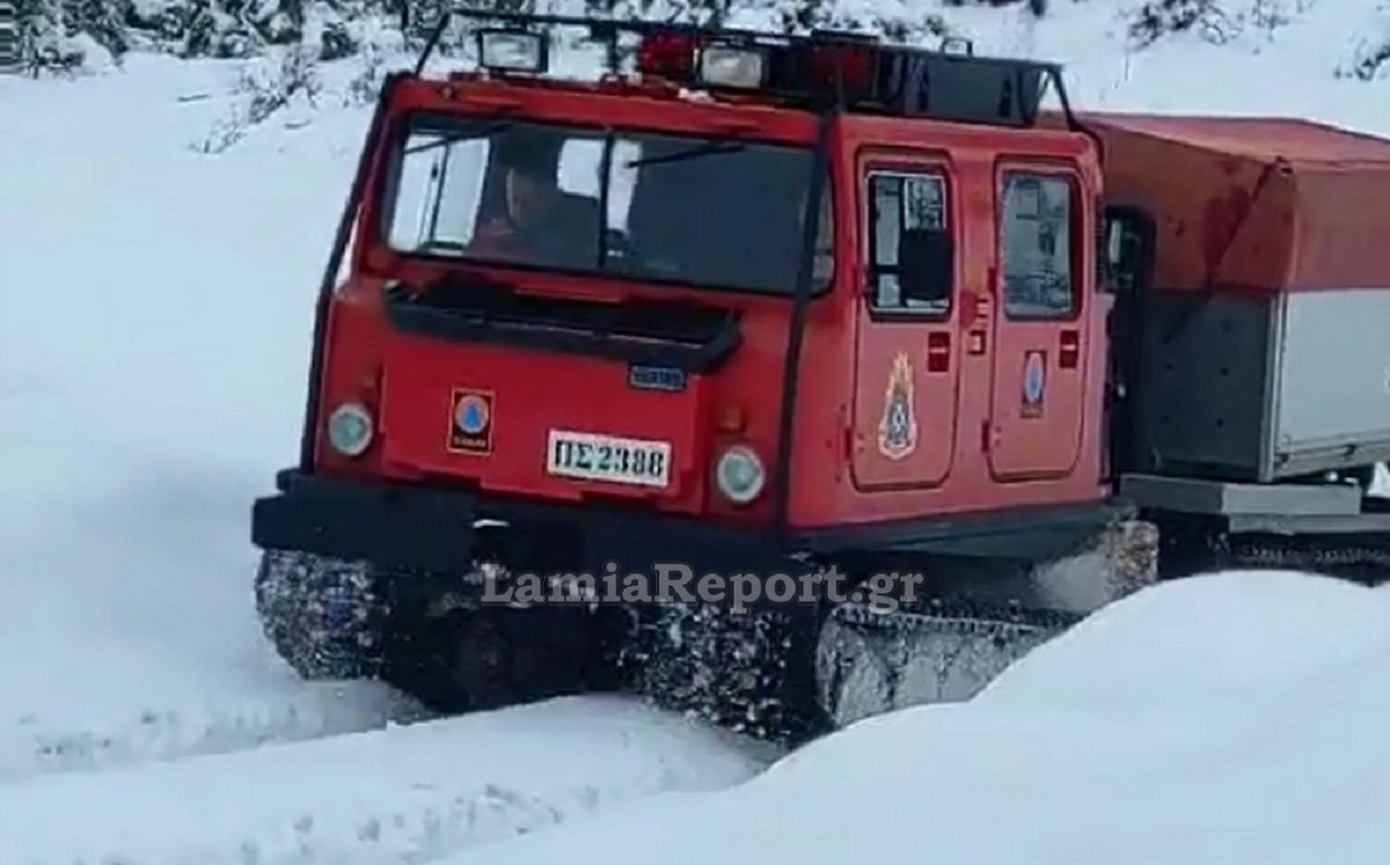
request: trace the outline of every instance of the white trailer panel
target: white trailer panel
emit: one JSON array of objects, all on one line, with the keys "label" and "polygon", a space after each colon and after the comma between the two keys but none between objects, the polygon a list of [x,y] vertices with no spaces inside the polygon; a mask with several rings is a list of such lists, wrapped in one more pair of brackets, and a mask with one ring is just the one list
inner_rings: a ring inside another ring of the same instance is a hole
[{"label": "white trailer panel", "polygon": [[1390,289],[1331,290],[1257,295],[1157,290],[1145,298],[1141,369],[1136,396],[1140,413],[1137,452],[1148,459],[1143,468],[1164,473],[1183,472],[1264,482],[1329,470],[1359,467],[1390,459]]},{"label": "white trailer panel", "polygon": [[1276,373],[1274,448],[1276,458],[1296,458],[1327,449],[1390,443],[1390,290],[1298,292],[1282,296],[1278,363]]}]

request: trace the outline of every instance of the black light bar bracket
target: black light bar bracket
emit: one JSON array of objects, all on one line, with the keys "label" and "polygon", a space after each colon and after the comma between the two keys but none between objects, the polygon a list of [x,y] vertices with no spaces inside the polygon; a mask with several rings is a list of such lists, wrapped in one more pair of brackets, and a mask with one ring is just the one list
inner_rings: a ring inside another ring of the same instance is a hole
[{"label": "black light bar bracket", "polygon": [[[944,42],[965,48],[951,51],[888,43],[866,33],[814,31],[804,36],[734,28],[714,28],[693,24],[453,8],[443,13],[430,32],[413,71],[419,77],[452,21],[461,20],[476,26],[483,22],[531,31],[562,27],[580,28],[606,48],[608,72],[617,73],[620,61],[619,39],[625,35],[667,34],[723,44],[792,49],[809,46],[863,46],[876,52],[871,93],[850,95],[834,94],[837,108],[853,112],[1019,128],[1030,128],[1038,123],[1041,103],[1050,87],[1056,94],[1068,128],[1085,131],[1072,109],[1058,64],[1026,59],[975,56],[971,42],[953,37]],[[813,94],[779,87],[769,89],[769,96],[807,97]]]}]

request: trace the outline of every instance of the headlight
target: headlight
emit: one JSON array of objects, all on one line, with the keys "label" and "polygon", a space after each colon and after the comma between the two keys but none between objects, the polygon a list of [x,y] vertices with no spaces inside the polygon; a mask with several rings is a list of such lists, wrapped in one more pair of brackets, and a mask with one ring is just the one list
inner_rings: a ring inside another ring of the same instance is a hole
[{"label": "headlight", "polygon": [[716,483],[721,493],[733,503],[743,505],[753,501],[761,492],[765,484],[766,474],[763,465],[753,450],[745,446],[737,445],[726,450],[720,457],[716,466]]},{"label": "headlight", "polygon": [[358,403],[350,402],[338,406],[331,414],[327,422],[327,435],[330,444],[335,451],[348,457],[356,457],[365,452],[371,443],[374,431],[372,417],[365,407]]}]

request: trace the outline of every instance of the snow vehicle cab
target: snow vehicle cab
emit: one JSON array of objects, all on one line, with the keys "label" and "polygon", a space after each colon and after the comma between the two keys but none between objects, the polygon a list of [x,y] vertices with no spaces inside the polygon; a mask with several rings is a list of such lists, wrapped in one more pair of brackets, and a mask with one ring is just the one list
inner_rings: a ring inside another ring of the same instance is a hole
[{"label": "snow vehicle cab", "polygon": [[[769,735],[794,737],[898,704],[969,696],[1013,658],[1092,611],[1160,577],[1194,572],[1253,537],[1251,559],[1287,561],[1312,537],[1324,564],[1386,563],[1386,519],[1366,510],[1363,488],[1322,473],[1363,471],[1389,456],[1390,278],[1390,144],[1301,124],[1291,136],[1235,122],[1075,116],[1055,65],[909,47],[839,32],[792,36],[628,22],[460,11],[442,20],[504,24],[473,28],[481,68],[443,75],[395,74],[384,85],[319,296],[301,458],[254,507],[253,541],[264,550],[256,598],[268,636],[303,676],[381,676],[447,711],[486,707],[594,688],[633,688]],[[550,30],[580,26],[606,48],[606,70],[590,81],[548,70]],[[1355,219],[1336,204],[1346,194],[1365,206]],[[1357,390],[1333,394],[1328,375]],[[1061,111],[1042,110],[1049,87]]]}]

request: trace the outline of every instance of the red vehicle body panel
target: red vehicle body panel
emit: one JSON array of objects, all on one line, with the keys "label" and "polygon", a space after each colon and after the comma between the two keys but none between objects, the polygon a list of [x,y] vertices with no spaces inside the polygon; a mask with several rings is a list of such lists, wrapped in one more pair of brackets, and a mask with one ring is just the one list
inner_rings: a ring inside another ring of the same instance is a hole
[{"label": "red vehicle body panel", "polygon": [[[1069,321],[1011,322],[999,313],[997,184],[1000,170],[1020,163],[1074,178],[1079,237],[1093,237],[1100,178],[1093,143],[1081,133],[1050,130],[1018,132],[925,121],[842,116],[831,146],[836,248],[834,287],[809,304],[794,427],[789,522],[799,528],[878,522],[1036,505],[1094,502],[1107,498],[1099,461],[1108,297],[1095,291],[1094,243],[1075,243],[1079,311]],[[484,490],[576,503],[588,498],[643,500],[652,511],[703,516],[727,524],[762,524],[772,512],[767,493],[747,508],[730,505],[713,491],[711,462],[726,445],[746,442],[774,472],[791,296],[769,297],[412,259],[389,251],[377,235],[381,202],[370,188],[357,227],[351,277],[336,293],[328,316],[319,418],[346,399],[362,399],[380,421],[374,445],[352,460],[333,454],[318,426],[317,470],[362,479],[471,481]],[[422,285],[453,268],[501,276],[527,293],[617,302],[625,298],[686,299],[740,309],[743,342],[721,369],[692,377],[681,393],[641,392],[628,387],[625,364],[577,355],[423,338],[394,331],[385,320],[380,292],[389,279]],[[955,187],[957,293],[950,316],[937,324],[874,321],[865,302],[863,167],[867,160],[925,159],[949,165]],[[388,128],[410,111],[436,108],[487,115],[503,109],[536,120],[713,135],[738,133],[811,147],[817,130],[813,114],[758,105],[707,104],[650,93],[611,94],[583,87],[405,80],[392,98]],[[676,469],[666,490],[558,478],[545,473],[546,432],[558,428],[672,442]],[[906,460],[888,460],[877,451],[877,431],[891,377],[904,356],[910,369],[919,448]],[[493,399],[491,439],[485,453],[455,453],[448,448],[451,395],[463,387]],[[1045,411],[1025,416],[1019,410],[1025,359],[1031,351],[1048,358]],[[379,151],[373,175],[384,168]]]},{"label": "red vehicle body panel", "polygon": [[[1105,499],[1099,456],[1105,364],[1087,360],[1105,357],[1104,321],[1110,298],[1094,291],[1094,245],[1077,243],[1074,273],[1080,274],[1077,316],[1070,321],[1014,322],[1001,315],[996,187],[1005,166],[1021,164],[1075,175],[1082,188],[1098,195],[1100,177],[1091,143],[1082,134],[1035,129],[1026,135],[965,125],[856,116],[843,122],[839,176],[854,186],[854,206],[840,209],[857,217],[839,222],[840,259],[852,268],[840,275],[841,300],[854,310],[856,356],[827,372],[835,378],[808,377],[831,393],[847,393],[853,398],[853,424],[839,464],[853,465],[858,483],[845,472],[817,494],[796,481],[797,503],[809,524],[854,523]],[[956,300],[945,321],[875,321],[863,299],[867,259],[863,169],[871,165],[934,165],[947,166],[954,191],[947,203],[957,225]],[[919,443],[911,456],[896,461],[878,452],[877,435],[895,362],[904,353],[912,363]],[[1039,417],[1024,417],[1020,409],[1025,354],[1038,349],[1051,359],[1045,410]],[[808,457],[797,464],[793,477],[817,471]],[[1055,361],[1064,349],[1079,362],[1062,369]],[[1092,210],[1091,193],[1079,196],[1087,214]]]},{"label": "red vehicle body panel", "polygon": [[[558,501],[586,498],[649,499],[652,509],[672,513],[713,513],[735,523],[767,519],[767,503],[736,509],[708,493],[710,459],[720,449],[737,441],[753,442],[766,462],[771,460],[777,429],[777,399],[790,303],[787,297],[766,297],[544,273],[511,271],[506,280],[539,295],[618,301],[628,298],[683,299],[740,308],[743,345],[713,377],[692,376],[690,388],[678,394],[640,392],[627,387],[625,365],[583,356],[424,339],[395,332],[385,323],[379,292],[387,279],[420,285],[456,268],[479,274],[506,272],[506,268],[424,261],[393,253],[366,226],[379,225],[380,201],[369,192],[354,251],[356,276],[340,289],[330,314],[321,417],[348,397],[367,400],[380,422],[378,441],[365,456],[349,460],[333,454],[319,430],[316,452],[324,470],[367,478],[472,480],[485,490],[532,495]],[[814,117],[760,106],[716,106],[638,90],[620,95],[572,85],[518,87],[496,82],[447,83],[413,80],[402,83],[392,100],[388,126],[417,110],[490,113],[513,110],[530,120],[713,135],[756,130],[760,139],[811,146],[815,133]],[[677,467],[669,489],[657,494],[646,488],[552,477],[545,473],[545,434],[552,427],[637,438],[656,438],[672,442]],[[452,453],[446,447],[451,393],[457,387],[489,391],[495,400],[494,446],[487,455]],[[829,305],[818,304],[811,327],[833,330]],[[379,153],[373,175],[385,168]]]},{"label": "red vehicle body panel", "polygon": [[1107,199],[1113,203],[1137,204],[1167,217],[1157,227],[1156,288],[1174,290],[1222,289],[1261,292],[1385,287],[1383,274],[1390,269],[1390,244],[1377,228],[1390,219],[1390,142],[1302,120],[1113,114],[1095,114],[1082,117],[1104,139]]}]

